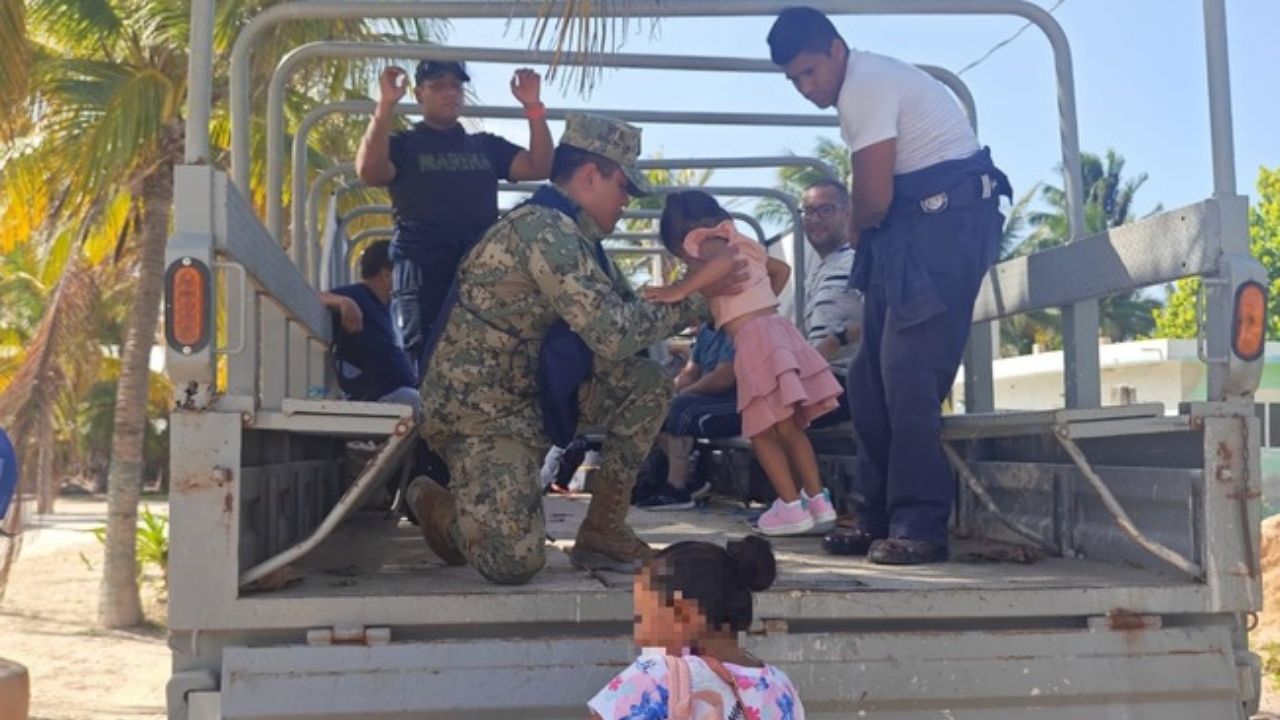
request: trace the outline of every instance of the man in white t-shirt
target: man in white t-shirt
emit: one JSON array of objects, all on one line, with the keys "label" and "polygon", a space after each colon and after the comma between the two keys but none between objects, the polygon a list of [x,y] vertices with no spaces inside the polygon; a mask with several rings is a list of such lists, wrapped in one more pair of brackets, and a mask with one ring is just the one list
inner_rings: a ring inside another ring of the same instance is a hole
[{"label": "man in white t-shirt", "polygon": [[849,284],[864,293],[863,342],[848,374],[848,395],[858,443],[858,472],[853,484],[854,524],[828,534],[823,547],[840,554],[867,554],[872,563],[915,564],[945,560],[948,555],[948,525],[956,482],[940,446],[940,411],[964,353],[977,291],[995,255],[1002,225],[997,196],[1011,194],[1007,179],[991,162],[989,150],[981,148],[958,103],[941,84],[913,66],[889,57],[851,49],[825,15],[809,7],[784,9],[767,36],[772,58],[802,95],[821,108],[836,106],[852,165],[850,237],[858,249]]}]

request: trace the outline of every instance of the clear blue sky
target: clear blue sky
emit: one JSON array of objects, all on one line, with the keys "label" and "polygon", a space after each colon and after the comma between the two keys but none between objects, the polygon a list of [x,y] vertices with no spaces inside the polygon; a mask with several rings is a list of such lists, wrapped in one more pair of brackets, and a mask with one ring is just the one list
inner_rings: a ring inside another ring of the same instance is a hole
[{"label": "clear blue sky", "polygon": [[[1146,172],[1150,178],[1138,196],[1136,210],[1142,214],[1161,202],[1167,209],[1199,200],[1212,192],[1202,8],[1197,0],[1068,0],[1054,12],[1072,44],[1082,150],[1100,153],[1112,146],[1126,157],[1128,174]],[[977,100],[981,140],[992,147],[997,162],[1008,172],[1019,194],[1040,180],[1055,180],[1054,167],[1061,160],[1051,53],[1045,37],[1033,27],[963,76]],[[1280,96],[1274,85],[1280,62],[1280,0],[1227,0],[1237,171],[1239,190],[1252,195],[1259,165],[1280,166]],[[544,93],[547,104],[559,107],[629,108],[817,113],[781,76],[622,70],[606,72],[589,98],[549,85]],[[1010,17],[897,16],[844,16],[835,21],[852,46],[957,71],[1015,32],[1024,22]],[[771,18],[740,19],[666,19],[651,33],[647,22],[635,22],[623,51],[767,58],[766,35]],[[811,152],[819,129],[697,127],[652,125],[645,127],[644,154],[673,157]],[[492,21],[456,21],[449,35],[449,44],[526,48],[521,24]],[[511,66],[472,64],[471,71],[480,101],[491,104],[513,103],[506,86]],[[774,184],[771,172],[718,172],[716,183]],[[525,145],[528,131],[522,122],[487,121],[484,126]],[[1048,8],[1055,0],[1037,0]]]}]

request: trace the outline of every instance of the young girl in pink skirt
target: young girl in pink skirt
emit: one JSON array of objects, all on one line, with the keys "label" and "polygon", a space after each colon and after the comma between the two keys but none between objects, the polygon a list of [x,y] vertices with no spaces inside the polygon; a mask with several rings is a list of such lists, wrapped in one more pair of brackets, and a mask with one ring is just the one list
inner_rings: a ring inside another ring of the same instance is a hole
[{"label": "young girl in pink skirt", "polygon": [[731,336],[735,349],[734,369],[743,431],[779,498],[759,517],[757,528],[767,535],[791,535],[823,532],[834,526],[836,516],[828,491],[823,488],[813,448],[804,430],[812,420],[836,408],[842,390],[824,358],[816,352],[788,319],[778,314],[777,292],[785,285],[791,269],[784,263],[769,257],[761,244],[743,235],[736,228],[730,215],[708,193],[692,190],[668,195],[659,226],[664,246],[689,266],[685,278],[670,286],[644,288],[645,297],[653,302],[675,303],[732,275],[739,260],[746,260],[747,280],[738,294],[709,298],[716,324]]}]

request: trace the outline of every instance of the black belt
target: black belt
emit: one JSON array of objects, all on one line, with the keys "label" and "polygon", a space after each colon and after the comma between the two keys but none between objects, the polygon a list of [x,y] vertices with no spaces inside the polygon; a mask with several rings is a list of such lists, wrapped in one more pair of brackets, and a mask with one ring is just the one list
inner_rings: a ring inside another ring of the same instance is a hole
[{"label": "black belt", "polygon": [[999,170],[967,177],[949,189],[916,199],[901,198],[895,213],[918,211],[927,215],[939,214],[951,209],[958,209],[988,201],[1000,195],[1011,196],[1011,189],[1006,178]]}]

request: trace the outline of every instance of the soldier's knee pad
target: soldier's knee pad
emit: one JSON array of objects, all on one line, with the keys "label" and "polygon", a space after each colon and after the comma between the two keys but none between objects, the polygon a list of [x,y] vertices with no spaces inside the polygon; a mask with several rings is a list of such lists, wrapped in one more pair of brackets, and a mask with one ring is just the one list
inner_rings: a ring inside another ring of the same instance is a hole
[{"label": "soldier's knee pad", "polygon": [[539,544],[536,549],[518,553],[489,554],[473,560],[473,567],[491,582],[504,585],[524,585],[539,573],[545,565],[545,547]]}]

